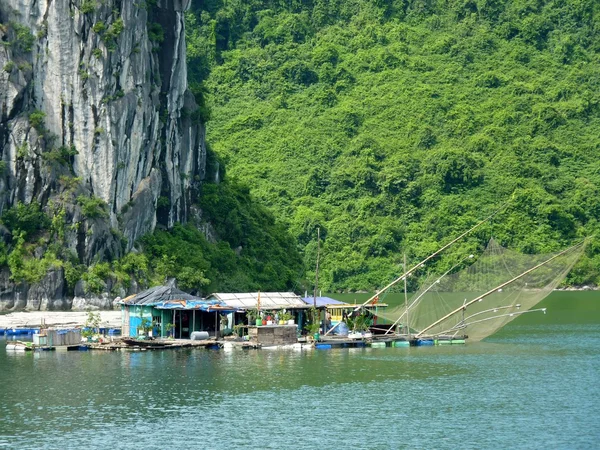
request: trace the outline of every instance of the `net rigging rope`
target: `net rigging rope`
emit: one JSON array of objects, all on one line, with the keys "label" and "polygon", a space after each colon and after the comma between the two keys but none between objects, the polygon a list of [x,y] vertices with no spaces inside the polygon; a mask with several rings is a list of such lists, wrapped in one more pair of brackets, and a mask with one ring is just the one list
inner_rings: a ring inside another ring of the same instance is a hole
[{"label": "net rigging rope", "polygon": [[[461,311],[451,315],[427,331],[426,335],[431,336],[464,334],[468,335],[470,340],[480,340],[492,334],[521,314],[531,309],[556,288],[566,276],[585,249],[585,244],[579,244],[569,249],[559,256],[559,252],[551,254],[525,255],[502,247],[494,239],[490,239],[485,251],[472,265],[458,272],[441,277],[428,277],[419,290],[409,297],[409,326],[412,331],[423,330],[457,309]],[[491,294],[463,309],[461,307],[492,289],[509,281],[553,257],[551,261]],[[406,313],[403,300],[398,306],[378,311],[379,316],[392,321],[396,320]],[[402,317],[400,323],[404,324],[406,318]]]}]

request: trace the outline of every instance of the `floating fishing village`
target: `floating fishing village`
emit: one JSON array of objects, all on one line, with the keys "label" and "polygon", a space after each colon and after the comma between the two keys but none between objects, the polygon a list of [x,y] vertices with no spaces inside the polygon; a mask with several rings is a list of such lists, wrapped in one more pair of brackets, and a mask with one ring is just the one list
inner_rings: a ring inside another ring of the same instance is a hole
[{"label": "floating fishing village", "polygon": [[[488,217],[411,268],[407,268],[405,260],[402,274],[361,304],[350,304],[328,297],[317,296],[316,283],[314,296],[301,296],[290,292],[214,293],[204,299],[177,289],[174,279],[167,285],[155,287],[113,302],[121,311],[121,326],[112,328],[101,327],[98,314],[90,310],[84,327],[58,329],[41,325],[33,328],[17,327],[0,329],[0,333],[9,336],[31,336],[31,341],[15,340],[7,344],[6,351],[59,350],[161,350],[188,347],[211,349],[295,349],[299,350],[368,347],[377,348],[466,344],[467,340],[478,341],[492,334],[519,315],[534,312],[546,313],[545,308],[533,308],[559,285],[585,249],[586,240],[557,253],[544,255],[524,255],[501,247],[494,239],[490,240],[485,251],[477,258],[471,254],[459,259],[446,273],[431,276],[408,298],[407,279],[432,259],[486,222]],[[404,304],[391,307],[384,302],[386,292],[400,284],[404,289]]]}]

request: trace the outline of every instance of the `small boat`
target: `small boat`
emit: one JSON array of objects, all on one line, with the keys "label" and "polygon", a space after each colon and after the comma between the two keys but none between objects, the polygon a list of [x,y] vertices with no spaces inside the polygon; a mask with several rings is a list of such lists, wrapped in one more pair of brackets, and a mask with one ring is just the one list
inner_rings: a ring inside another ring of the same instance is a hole
[{"label": "small boat", "polygon": [[152,348],[161,347],[167,347],[171,345],[170,343],[163,342],[152,340],[140,340],[129,338],[122,338],[120,341],[131,347],[154,347]]},{"label": "small boat", "polygon": [[34,349],[33,344],[32,342],[13,341],[15,342],[11,342],[7,343],[6,348],[7,351],[31,351]]}]

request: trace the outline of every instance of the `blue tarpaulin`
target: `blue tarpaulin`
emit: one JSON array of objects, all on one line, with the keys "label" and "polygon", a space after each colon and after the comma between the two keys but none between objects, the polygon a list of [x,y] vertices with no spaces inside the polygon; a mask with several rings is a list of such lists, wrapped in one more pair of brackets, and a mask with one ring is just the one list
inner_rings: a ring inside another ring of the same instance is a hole
[{"label": "blue tarpaulin", "polygon": [[167,309],[190,310],[214,311],[231,312],[236,310],[229,307],[223,302],[216,300],[170,300],[168,301],[159,302],[153,305],[155,309]]},{"label": "blue tarpaulin", "polygon": [[[316,297],[316,305],[317,307],[321,307],[329,305],[344,305],[347,303],[340,301],[336,300],[332,298],[326,297]],[[303,297],[302,300],[304,302],[308,305],[313,305],[314,299],[314,297]],[[348,305],[350,307],[354,305]]]}]

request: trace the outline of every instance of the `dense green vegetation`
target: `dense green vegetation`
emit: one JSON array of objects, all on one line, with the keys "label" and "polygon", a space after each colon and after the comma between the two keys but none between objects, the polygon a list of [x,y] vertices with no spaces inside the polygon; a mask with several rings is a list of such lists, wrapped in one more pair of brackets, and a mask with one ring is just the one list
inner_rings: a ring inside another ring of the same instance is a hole
[{"label": "dense green vegetation", "polygon": [[[377,288],[399,273],[403,251],[411,261],[419,260],[510,199],[507,208],[439,263],[438,271],[449,266],[453,256],[481,248],[493,234],[504,245],[528,253],[555,251],[600,230],[600,4],[593,0],[393,0],[211,0],[193,2],[187,17],[189,78],[197,97],[209,107],[208,141],[226,165],[230,176],[251,187],[249,192],[284,222],[297,240],[309,273],[316,260],[316,228],[320,227],[322,239],[321,284],[327,290],[353,290]],[[600,241],[596,237],[567,282],[573,284],[600,283]]]},{"label": "dense green vegetation", "polygon": [[[218,184],[205,183],[199,204],[211,225],[203,233],[194,225],[177,225],[171,231],[156,231],[142,239],[142,248],[154,267],[155,283],[160,283],[166,277],[177,277],[181,289],[208,292],[219,292],[294,289],[303,275],[301,258],[288,232],[275,222],[272,214],[263,207],[253,204],[246,189],[228,181]],[[216,237],[222,240],[211,242]],[[213,236],[210,242],[206,236]]]},{"label": "dense green vegetation", "polygon": [[[40,281],[51,267],[64,268],[66,281],[71,291],[79,280],[83,280],[86,292],[99,294],[109,289],[116,296],[122,288],[127,292],[133,280],[141,287],[163,284],[168,278],[177,278],[179,287],[189,292],[198,293],[242,290],[246,291],[295,289],[303,274],[301,258],[289,233],[275,222],[273,215],[263,207],[254,204],[246,188],[224,180],[221,184],[205,184],[199,205],[207,222],[203,224],[176,225],[172,230],[159,230],[142,238],[136,245],[138,250],[113,261],[99,261],[87,267],[80,263],[77,256],[68,250],[65,240],[65,212],[62,207],[52,204],[44,211],[36,201],[27,205],[19,203],[1,216],[0,225],[4,225],[9,233],[8,245],[0,239],[0,266],[7,265],[14,281],[33,283]],[[105,203],[94,197],[78,196],[77,201],[87,219],[105,218]]]}]

